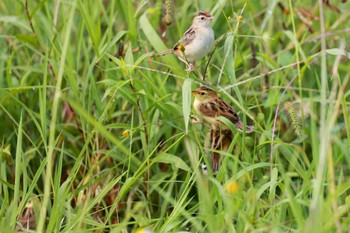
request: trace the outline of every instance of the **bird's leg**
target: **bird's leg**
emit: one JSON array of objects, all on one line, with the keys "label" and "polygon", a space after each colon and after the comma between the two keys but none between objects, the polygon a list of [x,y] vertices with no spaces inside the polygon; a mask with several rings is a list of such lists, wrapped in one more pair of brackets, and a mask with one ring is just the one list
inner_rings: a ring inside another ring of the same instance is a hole
[{"label": "bird's leg", "polygon": [[192,124],[203,124],[203,122],[195,115],[190,115],[190,117]]},{"label": "bird's leg", "polygon": [[190,117],[192,124],[201,124],[205,126],[206,127],[210,128],[212,127],[208,124],[202,121],[195,115],[190,115]]},{"label": "bird's leg", "polygon": [[[196,71],[200,77],[201,79],[201,80],[205,81],[205,79],[203,75],[202,75],[200,71],[195,65],[195,63],[190,63],[190,65],[193,72],[193,69],[196,70]],[[190,67],[189,68],[190,70]]]},{"label": "bird's leg", "polygon": [[199,75],[202,80],[204,81],[204,77],[203,76],[197,67],[195,66],[195,62],[191,63],[188,62],[186,58],[186,54],[184,53],[183,52],[183,56],[178,56],[179,60],[183,62],[187,65],[188,69],[187,67],[186,71],[191,72],[193,72],[195,69],[196,71]]},{"label": "bird's leg", "polygon": [[188,63],[188,67],[186,71],[191,72],[195,71],[194,70],[195,65],[192,63]]},{"label": "bird's leg", "polygon": [[183,56],[178,55],[180,56],[178,56],[179,60],[183,62],[187,65],[188,69],[186,71],[192,72],[193,71],[193,67],[191,71],[191,68],[192,64],[188,62],[186,58],[184,53],[183,52]]},{"label": "bird's leg", "polygon": [[187,61],[187,60],[180,56],[178,57],[180,61],[184,62],[187,66],[191,66],[190,65]]}]

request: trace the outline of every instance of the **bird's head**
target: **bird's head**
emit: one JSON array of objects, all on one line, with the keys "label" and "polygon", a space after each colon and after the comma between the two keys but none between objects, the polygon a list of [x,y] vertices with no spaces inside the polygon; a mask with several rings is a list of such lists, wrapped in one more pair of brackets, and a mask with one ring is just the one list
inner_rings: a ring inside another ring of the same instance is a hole
[{"label": "bird's head", "polygon": [[217,97],[217,93],[213,90],[207,87],[203,86],[200,87],[195,90],[191,92],[195,97],[198,100],[202,102],[206,102],[211,100]]},{"label": "bird's head", "polygon": [[200,11],[195,17],[193,20],[192,25],[199,26],[210,26],[210,21],[214,19],[214,15],[213,17],[209,12],[204,11]]}]

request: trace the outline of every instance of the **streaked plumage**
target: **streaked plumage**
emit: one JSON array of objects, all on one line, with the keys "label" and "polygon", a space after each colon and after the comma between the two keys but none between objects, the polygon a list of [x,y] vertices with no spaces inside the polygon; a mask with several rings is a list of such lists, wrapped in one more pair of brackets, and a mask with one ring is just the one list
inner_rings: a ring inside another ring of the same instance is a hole
[{"label": "streaked plumage", "polygon": [[[236,127],[238,129],[242,131],[244,130],[244,124],[240,119],[238,115],[231,106],[226,103],[223,99],[219,97],[215,91],[205,86],[201,86],[192,92],[195,97],[194,106],[195,110],[206,120],[212,125],[210,136],[211,148],[212,166],[213,174],[216,174],[219,168],[220,162],[220,153],[216,151],[227,151],[230,145],[233,138],[233,132],[223,123],[217,119],[220,116],[224,117],[231,121]],[[246,125],[245,129],[246,133],[250,133],[254,131],[254,126]]]},{"label": "streaked plumage", "polygon": [[226,151],[228,150],[232,140],[233,140],[233,133],[228,129],[220,131],[219,131],[212,129],[210,134],[211,138],[211,149],[216,151],[211,151],[212,161],[212,166],[213,174],[217,173],[220,166],[220,161],[221,155],[218,151]]},{"label": "streaked plumage", "polygon": [[[244,130],[244,125],[240,118],[233,108],[229,105],[220,97],[219,97],[215,91],[205,86],[201,86],[192,92],[195,97],[194,106],[195,110],[206,120],[212,125],[214,129],[219,130],[227,129],[226,125],[217,119],[220,116],[224,117],[231,121],[235,125],[238,130]],[[246,133],[252,133],[255,127],[247,125],[246,128]]]}]

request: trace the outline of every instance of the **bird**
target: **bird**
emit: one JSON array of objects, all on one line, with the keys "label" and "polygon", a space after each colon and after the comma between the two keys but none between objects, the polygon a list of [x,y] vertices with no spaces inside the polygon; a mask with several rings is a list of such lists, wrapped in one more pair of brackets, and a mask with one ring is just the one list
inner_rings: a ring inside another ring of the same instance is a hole
[{"label": "bird", "polygon": [[[199,114],[207,121],[211,124],[210,138],[211,146],[212,168],[213,174],[216,175],[219,169],[220,163],[220,153],[217,151],[227,151],[230,145],[233,138],[233,132],[222,122],[217,118],[221,116],[225,117],[229,120],[235,125],[238,130],[243,131],[244,129],[244,124],[240,119],[238,115],[233,108],[229,105],[213,90],[205,86],[202,86],[191,92],[195,97],[193,105],[195,110]],[[246,125],[245,129],[246,133],[250,133],[254,131],[254,126]]]},{"label": "bird", "polygon": [[[244,129],[244,125],[239,116],[232,107],[225,102],[215,91],[205,86],[202,86],[191,92],[195,98],[193,105],[197,113],[201,115],[204,119],[210,123],[214,130],[219,130],[217,131],[228,129],[226,125],[217,118],[221,116],[226,118],[232,122],[238,130],[243,131]],[[246,133],[250,133],[254,131],[254,127],[250,125],[246,125],[245,130]]]},{"label": "bird", "polygon": [[187,71],[192,72],[195,68],[203,80],[202,75],[196,67],[195,62],[206,56],[206,55],[210,53],[215,42],[214,32],[211,26],[211,21],[215,18],[209,12],[203,11],[199,11],[194,18],[191,25],[188,30],[187,29],[182,38],[178,41],[172,49],[159,53],[160,56],[166,55],[172,53],[176,54],[181,61],[185,63],[188,67]]}]

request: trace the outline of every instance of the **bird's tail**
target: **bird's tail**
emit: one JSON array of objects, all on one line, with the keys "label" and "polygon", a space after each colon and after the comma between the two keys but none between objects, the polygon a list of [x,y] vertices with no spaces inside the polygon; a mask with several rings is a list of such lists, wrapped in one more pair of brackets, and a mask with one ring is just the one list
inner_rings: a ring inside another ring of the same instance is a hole
[{"label": "bird's tail", "polygon": [[[234,123],[238,130],[239,129],[240,131],[244,131],[244,125],[242,121],[240,120],[236,122],[234,122]],[[246,125],[245,128],[245,132],[248,133],[252,133],[254,130],[254,126],[250,125]]]},{"label": "bird's tail", "polygon": [[174,53],[174,49],[170,49],[165,51],[164,51],[157,54],[155,55],[158,56],[162,56],[172,53]]},{"label": "bird's tail", "polygon": [[214,150],[211,155],[212,157],[212,170],[214,175],[216,175],[219,169],[220,165],[220,161],[221,155],[218,151],[228,151],[230,145],[233,138],[233,134],[232,134],[231,130],[229,130],[217,131],[212,129],[211,132],[211,149]]},{"label": "bird's tail", "polygon": [[220,159],[221,155],[220,154],[216,152],[212,152],[212,167],[213,175],[216,175],[219,169],[220,165]]}]

